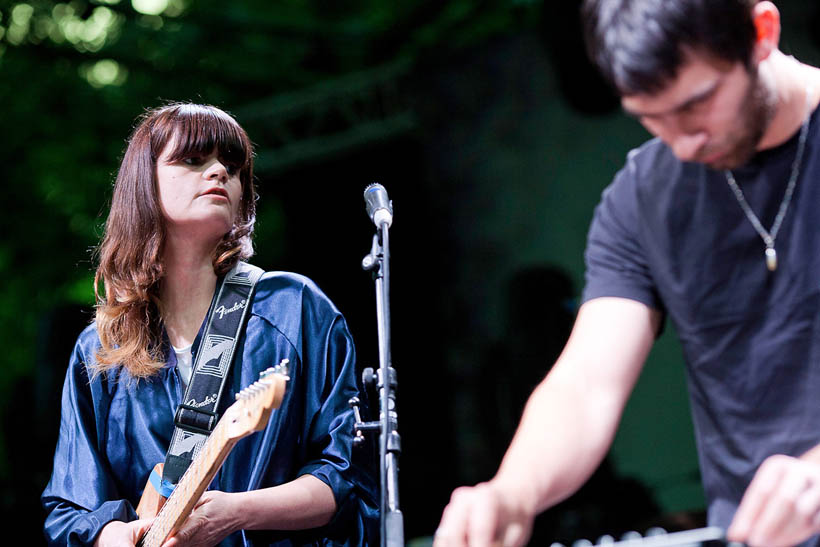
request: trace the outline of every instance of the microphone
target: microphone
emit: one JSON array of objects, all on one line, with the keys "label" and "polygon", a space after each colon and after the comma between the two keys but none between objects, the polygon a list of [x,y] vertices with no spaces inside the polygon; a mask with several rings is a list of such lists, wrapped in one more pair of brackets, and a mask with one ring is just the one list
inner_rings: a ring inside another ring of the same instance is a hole
[{"label": "microphone", "polygon": [[386,223],[388,228],[392,225],[393,214],[392,203],[388,198],[386,190],[380,183],[372,183],[365,188],[364,193],[367,214],[379,229],[383,223]]}]

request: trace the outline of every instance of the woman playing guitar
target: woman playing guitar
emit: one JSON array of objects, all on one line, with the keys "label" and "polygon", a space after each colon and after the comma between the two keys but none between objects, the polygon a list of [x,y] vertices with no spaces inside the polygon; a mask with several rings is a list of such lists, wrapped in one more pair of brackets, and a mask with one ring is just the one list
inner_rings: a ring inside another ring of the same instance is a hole
[{"label": "woman playing guitar", "polygon": [[[174,415],[183,398],[198,351],[210,351],[200,340],[220,279],[251,255],[256,196],[253,184],[253,149],[247,134],[231,116],[213,106],[174,104],[147,111],[131,135],[117,177],[103,240],[98,250],[96,319],[79,337],[70,360],[63,392],[61,426],[51,479],[41,499],[48,513],[45,530],[50,543],[77,545],[134,545],[152,524],[152,518],[138,519],[135,509],[154,465],[165,460],[174,427]],[[268,272],[258,281],[218,408],[223,413],[239,391],[258,380],[261,372],[287,358],[289,365],[287,394],[262,430],[239,441],[182,526],[164,545],[310,545],[366,543],[369,518],[374,517],[372,482],[350,463],[354,417],[346,402],[356,393],[353,343],[341,313],[309,279],[292,273]],[[244,303],[214,310],[217,315],[243,312]]]}]

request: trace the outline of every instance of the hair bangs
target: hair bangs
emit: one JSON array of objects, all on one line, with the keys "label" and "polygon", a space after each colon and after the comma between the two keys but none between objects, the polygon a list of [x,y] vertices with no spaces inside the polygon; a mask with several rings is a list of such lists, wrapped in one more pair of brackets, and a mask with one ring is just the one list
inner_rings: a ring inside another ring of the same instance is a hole
[{"label": "hair bangs", "polygon": [[643,24],[645,29],[643,33],[631,32],[618,38],[619,47],[614,44],[606,52],[611,70],[611,79],[620,95],[627,95],[658,92],[674,79],[678,69],[682,63],[682,52],[678,45],[658,38],[664,32],[655,21],[644,21]]},{"label": "hair bangs", "polygon": [[677,31],[689,35],[685,30],[685,16],[680,6],[665,6],[664,17],[658,17],[656,12],[657,8],[655,2],[625,2],[625,9],[609,11],[606,18],[598,23],[608,30],[601,33],[605,45],[599,51],[600,61],[606,75],[620,95],[627,95],[657,92],[675,77],[677,70],[681,64],[681,50],[679,42],[668,38]]},{"label": "hair bangs", "polygon": [[155,133],[156,156],[172,141],[174,147],[167,158],[171,161],[178,161],[186,158],[207,156],[215,150],[219,159],[228,165],[244,171],[250,167],[252,159],[252,146],[246,134],[234,120],[223,112],[204,105],[181,104],[167,107],[164,119],[156,120]]}]

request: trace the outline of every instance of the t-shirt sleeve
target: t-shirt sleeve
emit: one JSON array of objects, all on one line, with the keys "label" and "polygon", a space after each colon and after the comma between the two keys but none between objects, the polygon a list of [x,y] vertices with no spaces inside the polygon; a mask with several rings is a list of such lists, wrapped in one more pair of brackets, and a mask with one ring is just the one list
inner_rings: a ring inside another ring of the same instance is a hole
[{"label": "t-shirt sleeve", "polygon": [[642,232],[644,225],[641,221],[636,169],[632,157],[616,176],[614,181],[603,193],[601,202],[596,208],[589,232],[585,256],[586,272],[582,303],[600,297],[621,297],[637,301],[655,309],[663,309],[651,272],[645,248],[642,244]]}]

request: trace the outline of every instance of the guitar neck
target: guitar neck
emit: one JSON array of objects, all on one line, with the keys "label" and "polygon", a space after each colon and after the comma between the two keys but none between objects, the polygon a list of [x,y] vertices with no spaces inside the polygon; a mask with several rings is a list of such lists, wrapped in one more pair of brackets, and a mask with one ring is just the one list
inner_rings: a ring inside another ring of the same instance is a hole
[{"label": "guitar neck", "polygon": [[220,421],[208,438],[201,451],[183,475],[171,495],[155,518],[150,528],[137,545],[141,547],[160,547],[165,540],[179,529],[211,482],[227,456],[238,440],[228,436],[224,422]]},{"label": "guitar neck", "polygon": [[277,367],[271,367],[260,373],[260,379],[249,386],[236,395],[236,402],[227,409],[201,449],[179,481],[176,487],[155,518],[146,534],[139,541],[137,547],[160,547],[166,539],[176,533],[193,509],[238,440],[264,428],[274,408],[278,408],[284,398],[285,386],[288,379],[287,372],[288,359],[283,359]]}]

